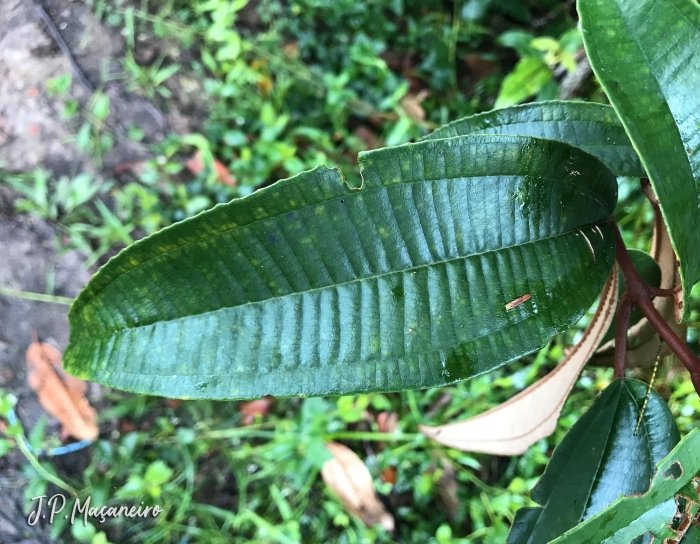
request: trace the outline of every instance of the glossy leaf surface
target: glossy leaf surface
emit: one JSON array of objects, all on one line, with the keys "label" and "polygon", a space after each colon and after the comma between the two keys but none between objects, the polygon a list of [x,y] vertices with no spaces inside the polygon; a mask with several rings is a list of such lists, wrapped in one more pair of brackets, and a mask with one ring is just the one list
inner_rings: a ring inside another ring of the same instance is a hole
[{"label": "glossy leaf surface", "polygon": [[657,465],[678,442],[680,438],[673,416],[665,402],[656,392],[652,391],[638,433],[634,433],[647,388],[646,384],[633,380],[617,380],[612,382],[590,408],[578,421],[556,448],[544,474],[531,493],[532,499],[544,507],[524,509],[518,512],[508,544],[545,544],[604,509],[622,494],[642,493],[647,490]]},{"label": "glossy leaf surface", "polygon": [[[567,329],[588,309],[600,292],[613,263],[613,238],[606,221],[615,206],[617,185],[614,177],[596,158],[565,144],[525,137],[469,136],[378,150],[360,155],[364,183],[361,189],[349,189],[339,171],[319,167],[175,225],[126,249],[98,272],[70,309],[71,339],[63,358],[69,371],[121,389],[185,398],[248,398],[266,395],[317,395],[436,386],[474,376],[542,347],[553,334]],[[505,306],[525,294],[530,299],[508,311]]]},{"label": "glossy leaf surface", "polygon": [[582,149],[598,158],[616,175],[642,177],[646,175],[637,155],[613,107],[594,103],[551,101],[521,105],[474,115],[455,121],[436,130],[426,137],[431,139],[452,137],[473,134],[495,134],[526,135],[564,142]]},{"label": "glossy leaf surface", "polygon": [[683,319],[688,319],[690,287],[700,279],[700,246],[696,239],[700,226],[700,91],[700,5],[694,0],[579,0],[578,5],[585,47],[594,71],[620,118],[644,165],[658,198],[680,266],[680,273],[685,295]]},{"label": "glossy leaf surface", "polygon": [[555,430],[562,408],[582,369],[595,351],[613,319],[618,299],[618,268],[614,265],[610,276],[604,287],[597,309],[579,342],[569,350],[566,357],[549,373],[507,401],[489,410],[471,418],[434,427],[419,425],[420,431],[430,438],[444,445],[464,451],[484,452],[494,455],[520,455],[538,441],[548,436]]},{"label": "glossy leaf surface", "polygon": [[[693,513],[697,517],[699,496],[697,489],[700,470],[700,430],[695,428],[659,464],[648,492],[640,495],[620,497],[611,505],[575,528],[554,540],[550,544],[578,544],[582,542],[594,542],[604,544],[628,544],[633,540],[649,533],[654,536],[656,542],[662,542],[667,538],[678,538],[678,532],[672,529],[681,518],[675,497],[681,495],[693,501]],[[686,524],[682,544],[694,544],[699,532]],[[673,467],[681,467],[683,471],[676,471]]]}]

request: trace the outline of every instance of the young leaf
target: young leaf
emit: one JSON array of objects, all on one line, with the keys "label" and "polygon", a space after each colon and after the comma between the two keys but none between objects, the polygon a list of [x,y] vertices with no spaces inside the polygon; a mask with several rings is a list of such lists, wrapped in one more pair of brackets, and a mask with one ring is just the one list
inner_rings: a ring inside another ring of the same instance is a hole
[{"label": "young leaf", "polygon": [[[648,386],[639,381],[617,379],[611,383],[591,407],[576,423],[555,450],[544,474],[531,493],[531,498],[544,507],[524,510],[516,516],[513,533],[509,536],[508,544],[545,544],[604,509],[621,494],[629,495],[646,492],[657,465],[678,442],[680,437],[673,416],[665,402],[656,392],[652,391],[638,433],[634,434],[639,414]],[[595,539],[583,539],[576,542],[601,542]]]},{"label": "young leaf", "polygon": [[535,442],[550,435],[554,431],[562,408],[581,370],[596,349],[613,319],[618,296],[617,269],[615,265],[605,286],[596,312],[580,341],[558,367],[537,382],[504,403],[484,413],[466,420],[436,427],[420,426],[420,430],[428,437],[442,444],[465,451],[482,452],[497,455],[516,455],[524,453]]},{"label": "young leaf", "polygon": [[504,78],[503,82],[494,106],[496,108],[502,108],[516,104],[538,93],[547,82],[551,80],[552,76],[552,71],[543,60],[536,57],[525,57],[518,62],[511,73]]},{"label": "young leaf", "polygon": [[467,136],[389,148],[360,154],[364,186],[350,190],[339,171],[319,167],[170,227],[127,248],[98,272],[70,309],[71,341],[64,358],[72,372],[115,387],[176,398],[249,398],[272,394],[276,396],[346,394],[351,392],[431,387],[469,378],[542,347],[552,335],[573,325],[600,293],[614,261],[613,238],[607,222],[616,202],[617,180],[602,163],[580,150],[559,142],[514,136]]},{"label": "young leaf", "polygon": [[[698,494],[700,467],[700,430],[696,428],[691,431],[658,465],[649,490],[637,495],[620,497],[605,509],[555,540],[550,544],[578,544],[582,542],[594,542],[602,544],[627,544],[636,538],[649,532],[655,537],[655,542],[662,542],[664,538],[676,538],[682,536],[681,544],[694,544],[700,532],[695,528],[686,526],[685,535],[679,535],[671,527],[675,517],[680,514],[674,495],[682,495],[696,504],[700,501]],[[678,477],[672,473],[674,466],[681,469]]]},{"label": "young leaf", "polygon": [[327,484],[341,500],[349,512],[357,516],[368,526],[380,524],[388,531],[394,530],[394,520],[391,514],[387,512],[381,502],[377,499],[371,474],[363,462],[354,452],[344,445],[329,441],[326,445],[333,458],[325,462],[321,471],[323,479]]},{"label": "young leaf", "polygon": [[595,103],[550,101],[510,107],[470,116],[450,123],[429,134],[426,139],[446,138],[471,134],[495,134],[526,135],[564,142],[579,148],[597,157],[617,176],[630,176],[645,177],[646,174],[620,120],[612,107]]},{"label": "young leaf", "polygon": [[700,5],[694,0],[579,0],[578,5],[585,47],[594,71],[620,118],[639,155],[660,202],[661,207],[680,266],[680,274],[685,293],[683,319],[689,319],[689,290],[700,278],[700,247],[695,237],[700,230],[700,108],[700,57],[697,53],[700,40]]}]

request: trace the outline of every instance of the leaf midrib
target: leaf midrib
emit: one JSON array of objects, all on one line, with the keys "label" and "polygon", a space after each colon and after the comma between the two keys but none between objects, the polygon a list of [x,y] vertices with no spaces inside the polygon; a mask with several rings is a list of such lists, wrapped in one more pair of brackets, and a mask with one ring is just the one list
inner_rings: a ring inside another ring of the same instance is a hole
[{"label": "leaf midrib", "polygon": [[[115,281],[126,277],[131,273],[143,266],[153,261],[164,258],[174,251],[178,251],[192,244],[197,244],[208,240],[213,237],[225,234],[233,230],[247,227],[261,221],[265,221],[280,218],[290,212],[299,212],[303,210],[344,198],[348,198],[348,195],[342,195],[308,205],[295,208],[290,208],[278,214],[274,215],[242,225],[237,225],[224,230],[191,240],[183,244],[153,256],[143,261],[131,268],[121,273],[104,285],[97,291],[89,294],[90,299],[87,303],[81,300],[84,293],[87,298],[87,291],[82,292],[70,308],[71,312],[78,311],[87,306],[89,301],[93,301],[110,285]],[[602,208],[606,208],[606,202],[602,196],[589,187],[580,185],[564,179],[555,178],[539,175],[540,179],[551,181],[560,184],[570,185],[588,193]],[[446,178],[417,180],[409,182],[403,182],[404,185],[409,185],[417,183],[421,183],[441,181],[453,181],[461,179],[488,179],[496,177],[518,177],[525,178],[526,174],[498,174],[500,175],[478,176],[463,176],[450,178]],[[388,185],[383,185],[364,189],[360,188],[354,189],[350,188],[350,191],[364,191],[360,194],[370,193],[376,191],[388,189],[392,184]],[[331,285],[318,288],[289,294],[284,296],[309,292],[318,289],[325,289]],[[336,170],[344,181],[344,176],[338,167],[330,170]],[[271,297],[260,301],[250,301],[253,302],[261,302],[283,297]],[[484,252],[495,251],[509,247],[516,247],[514,246],[506,246]],[[168,229],[177,227],[185,222],[172,225]],[[241,306],[248,304],[248,302],[240,305],[227,307],[227,308]],[[368,279],[380,276],[370,276],[362,279]],[[140,244],[138,242],[130,247],[136,247]],[[94,279],[96,279],[100,272],[99,270]],[[167,229],[162,229],[160,233],[164,232]],[[458,136],[454,138],[461,138],[465,136]],[[544,240],[551,237],[537,239]],[[584,228],[589,225],[577,227]],[[109,266],[109,262],[105,267],[105,269]],[[146,242],[147,238],[141,241]],[[218,206],[211,209],[215,210]],[[190,219],[194,220],[197,216]],[[340,284],[330,284],[333,285],[342,285]],[[195,315],[204,315],[202,314],[192,314]],[[222,207],[227,204],[221,204]],[[384,274],[392,273],[391,271]],[[362,177],[362,169],[360,173]]]},{"label": "leaf midrib", "polygon": [[594,223],[587,224],[568,231],[513,245],[505,246],[480,252],[439,261],[435,261],[400,270],[394,270],[371,276],[349,280],[345,282],[331,284],[302,291],[290,293],[257,301],[249,301],[238,305],[222,307],[204,312],[190,314],[171,319],[156,320],[150,323],[140,323],[132,327],[119,328],[98,336],[87,335],[76,339],[77,343],[88,339],[95,340],[104,339],[119,333],[152,326],[159,323],[170,323],[234,308],[241,308],[253,305],[268,303],[273,300],[282,300],[287,297],[300,296],[313,292],[376,279],[395,274],[407,274],[414,271],[479,256],[501,251],[505,251],[524,246],[575,234],[577,230],[606,224],[608,220],[601,220]]}]

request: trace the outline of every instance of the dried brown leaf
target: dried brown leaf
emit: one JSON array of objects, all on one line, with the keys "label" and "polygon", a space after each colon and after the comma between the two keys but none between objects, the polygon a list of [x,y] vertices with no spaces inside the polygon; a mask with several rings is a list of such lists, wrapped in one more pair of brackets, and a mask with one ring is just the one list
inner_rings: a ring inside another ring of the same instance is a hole
[{"label": "dried brown leaf", "polygon": [[295,58],[299,56],[299,48],[297,42],[289,42],[284,45],[282,49],[285,55],[291,58]]},{"label": "dried brown leaf", "polygon": [[242,425],[248,425],[254,422],[256,417],[267,415],[269,409],[273,402],[273,397],[263,397],[265,398],[240,403],[239,409],[243,417],[242,420]]},{"label": "dried brown leaf", "polygon": [[376,149],[382,146],[383,142],[379,140],[374,131],[365,125],[359,125],[354,131],[354,135],[360,139],[365,146],[366,150],[371,150]]},{"label": "dried brown leaf", "polygon": [[395,466],[391,466],[386,467],[382,472],[382,480],[386,483],[392,484],[392,485],[396,483],[397,475],[397,470]]},{"label": "dried brown leaf", "polygon": [[408,116],[418,120],[424,120],[426,116],[425,111],[421,105],[421,102],[427,98],[429,94],[428,90],[423,89],[416,94],[412,94],[410,93],[403,97],[400,102],[404,111]]},{"label": "dried brown leaf", "polygon": [[382,412],[377,416],[378,432],[383,433],[392,433],[396,431],[398,427],[399,422],[398,415],[394,412]]},{"label": "dried brown leaf", "polygon": [[28,383],[37,394],[39,401],[49,414],[56,417],[70,435],[80,440],[94,440],[98,437],[97,415],[84,396],[86,389],[86,383],[66,373],[62,368],[60,352],[51,345],[35,341],[29,347],[26,353],[26,361],[28,372]]},{"label": "dried brown leaf", "polygon": [[[237,180],[233,177],[225,166],[218,159],[214,159],[214,163],[213,166],[217,176],[218,181],[223,184],[234,188],[237,184]],[[186,166],[193,174],[197,174],[204,170],[205,167],[202,152],[198,150],[191,158],[186,161]]]},{"label": "dried brown leaf", "polygon": [[477,54],[467,54],[464,59],[471,73],[477,81],[479,81],[485,78],[493,72],[497,65],[497,64],[484,58]]},{"label": "dried brown leaf", "polygon": [[456,477],[456,473],[454,469],[447,461],[443,460],[442,463],[443,471],[436,487],[438,495],[447,512],[452,519],[456,518],[459,512],[459,508],[460,502],[457,496],[458,490],[458,485]]},{"label": "dried brown leaf", "polygon": [[422,433],[439,443],[465,451],[482,452],[497,455],[520,455],[537,441],[550,435],[554,430],[563,405],[581,370],[596,349],[613,319],[618,295],[618,267],[614,265],[603,291],[597,310],[582,339],[559,365],[554,370],[537,382],[506,402],[478,416],[462,421],[435,427],[419,426]]},{"label": "dried brown leaf", "polygon": [[368,469],[362,461],[352,450],[341,444],[329,441],[326,445],[333,458],[325,463],[322,469],[322,476],[326,484],[341,500],[349,512],[357,516],[369,527],[380,523],[387,531],[394,531],[394,518],[386,510],[375,494],[372,477]]},{"label": "dried brown leaf", "polygon": [[168,399],[167,398],[166,403],[170,408],[174,410],[178,408],[181,405],[182,401],[181,399]]}]

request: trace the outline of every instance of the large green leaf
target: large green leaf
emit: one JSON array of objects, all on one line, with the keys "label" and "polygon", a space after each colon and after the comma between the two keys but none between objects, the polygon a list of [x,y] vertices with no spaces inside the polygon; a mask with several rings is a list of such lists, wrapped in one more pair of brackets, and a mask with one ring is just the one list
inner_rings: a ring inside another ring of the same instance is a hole
[{"label": "large green leaf", "polygon": [[[507,544],[545,544],[602,510],[622,494],[629,495],[646,491],[659,462],[665,457],[678,442],[680,438],[673,416],[665,402],[656,392],[652,391],[638,432],[634,433],[647,388],[643,382],[619,379],[612,382],[584,415],[579,420],[556,448],[544,474],[531,493],[532,499],[544,507],[524,509],[518,512]],[[595,540],[583,540],[580,542],[598,542]]]},{"label": "large green leaf", "polygon": [[646,174],[620,120],[612,107],[594,103],[551,101],[516,106],[475,115],[455,121],[436,130],[426,137],[431,139],[461,136],[471,134],[498,134],[525,135],[561,141],[580,148],[597,157],[616,175],[644,177]]},{"label": "large green leaf", "polygon": [[685,295],[684,320],[688,318],[690,287],[700,279],[700,245],[697,240],[700,226],[700,6],[695,0],[579,0],[578,5],[585,47],[594,71],[619,116],[645,167],[658,198],[680,266],[680,273]]},{"label": "large green leaf", "polygon": [[692,525],[688,530],[679,544],[697,544],[700,540],[700,527],[697,525]]},{"label": "large green leaf", "polygon": [[[583,542],[606,544],[628,544],[634,539],[650,533],[655,537],[654,542],[665,542],[664,538],[677,538],[677,533],[672,530],[681,518],[677,501],[690,499],[692,502],[684,513],[698,522],[697,515],[700,498],[695,483],[690,482],[700,474],[700,429],[695,428],[659,464],[648,491],[639,495],[619,497],[614,503],[597,514],[555,540],[550,544],[579,544]],[[682,544],[697,544],[698,528],[689,527],[682,540]]]},{"label": "large green leaf", "polygon": [[[360,154],[364,185],[359,191],[348,188],[339,171],[319,167],[175,225],[129,247],[97,273],[70,309],[71,339],[63,360],[69,372],[123,389],[175,397],[247,398],[265,395],[316,395],[435,386],[474,376],[542,347],[552,335],[571,326],[596,299],[613,264],[613,237],[607,222],[616,202],[616,179],[602,163],[580,150],[558,142],[511,136],[472,136],[406,145]],[[509,311],[505,305],[524,294],[531,298]]]}]

